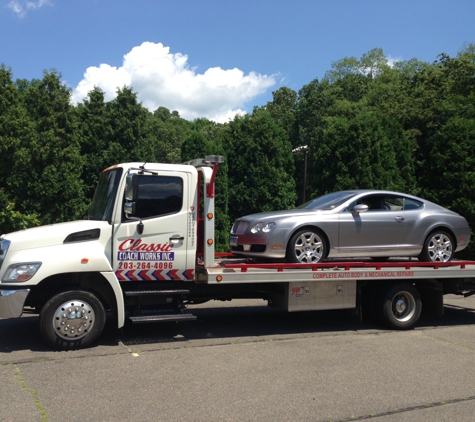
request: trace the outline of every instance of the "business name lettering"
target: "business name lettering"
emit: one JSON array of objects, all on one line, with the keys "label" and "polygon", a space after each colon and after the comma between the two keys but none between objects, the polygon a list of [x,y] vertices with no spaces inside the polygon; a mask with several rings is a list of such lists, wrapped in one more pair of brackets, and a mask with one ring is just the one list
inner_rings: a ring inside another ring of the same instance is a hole
[{"label": "business name lettering", "polygon": [[138,252],[142,251],[147,252],[170,252],[174,245],[167,242],[163,244],[153,244],[155,243],[149,244],[145,243],[140,239],[128,239],[124,241],[119,245],[119,251],[131,251]]},{"label": "business name lettering", "polygon": [[387,278],[410,277],[414,277],[414,271],[382,271],[354,272],[350,271],[348,272],[317,272],[313,274],[313,279],[339,279],[343,278],[347,279],[370,278],[382,278],[387,277]]}]

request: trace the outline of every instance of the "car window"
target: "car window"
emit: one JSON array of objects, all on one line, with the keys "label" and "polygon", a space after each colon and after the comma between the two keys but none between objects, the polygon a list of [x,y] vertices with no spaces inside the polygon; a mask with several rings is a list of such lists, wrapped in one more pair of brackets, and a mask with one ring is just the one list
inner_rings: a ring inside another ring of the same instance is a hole
[{"label": "car window", "polygon": [[297,209],[312,209],[327,210],[331,210],[339,206],[349,199],[357,194],[357,192],[351,191],[345,191],[341,192],[338,192],[327,194],[311,200],[297,207]]},{"label": "car window", "polygon": [[374,195],[368,195],[364,197],[360,198],[352,203],[348,208],[349,211],[351,211],[355,205],[363,204],[368,206],[368,211],[399,211],[403,210],[404,204],[404,198],[396,195],[385,195],[378,194]]},{"label": "car window", "polygon": [[422,208],[423,207],[423,203],[414,199],[406,198],[405,201],[404,206],[404,210],[417,210]]}]

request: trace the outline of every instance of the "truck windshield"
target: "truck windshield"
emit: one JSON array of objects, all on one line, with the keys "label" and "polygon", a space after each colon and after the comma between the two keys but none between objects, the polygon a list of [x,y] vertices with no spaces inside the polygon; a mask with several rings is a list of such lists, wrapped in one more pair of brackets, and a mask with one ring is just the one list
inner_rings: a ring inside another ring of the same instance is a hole
[{"label": "truck windshield", "polygon": [[116,169],[104,172],[101,175],[91,204],[89,208],[88,215],[88,220],[98,220],[111,222],[116,195],[123,170],[121,167]]}]

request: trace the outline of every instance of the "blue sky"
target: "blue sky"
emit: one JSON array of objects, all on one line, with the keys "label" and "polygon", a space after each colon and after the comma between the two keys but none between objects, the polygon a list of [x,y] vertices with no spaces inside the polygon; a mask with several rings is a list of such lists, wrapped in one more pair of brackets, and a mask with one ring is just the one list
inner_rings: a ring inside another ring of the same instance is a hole
[{"label": "blue sky", "polygon": [[374,48],[381,48],[390,60],[406,60],[414,58],[432,63],[442,51],[454,57],[465,43],[475,42],[475,1],[471,0],[238,0],[0,0],[0,62],[12,69],[14,78],[42,78],[43,71],[54,68],[62,74],[63,81],[72,89],[74,101],[80,101],[95,84],[106,92],[106,99],[112,99],[118,86],[131,85],[144,105],[152,110],[160,105],[179,112],[184,118],[207,117],[217,121],[225,121],[236,113],[247,111],[272,99],[272,92],[283,86],[298,90],[316,78],[321,79],[334,61],[351,56],[359,57]]}]

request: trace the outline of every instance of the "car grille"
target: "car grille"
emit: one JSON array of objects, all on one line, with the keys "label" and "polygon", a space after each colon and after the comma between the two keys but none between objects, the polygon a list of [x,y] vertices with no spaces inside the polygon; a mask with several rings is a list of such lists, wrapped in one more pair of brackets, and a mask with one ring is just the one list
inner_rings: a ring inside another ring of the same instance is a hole
[{"label": "car grille", "polygon": [[248,222],[244,220],[237,220],[233,225],[231,230],[231,234],[241,235],[244,234],[249,226],[249,222]]}]

